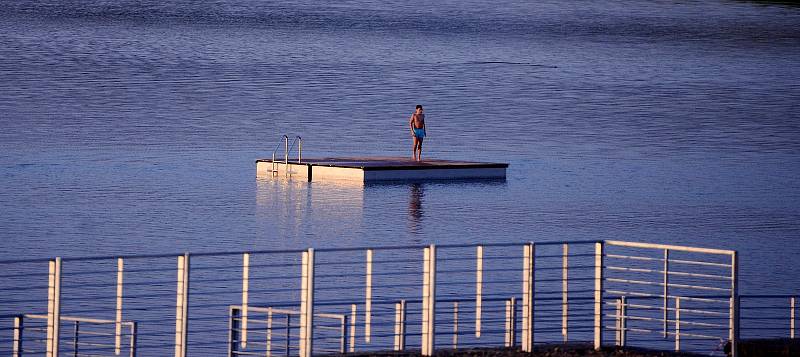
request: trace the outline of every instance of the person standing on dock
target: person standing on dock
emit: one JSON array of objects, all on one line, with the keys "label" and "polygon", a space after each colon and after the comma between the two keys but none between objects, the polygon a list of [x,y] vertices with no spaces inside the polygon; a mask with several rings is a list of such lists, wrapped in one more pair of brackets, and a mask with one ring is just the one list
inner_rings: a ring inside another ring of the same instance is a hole
[{"label": "person standing on dock", "polygon": [[417,105],[415,111],[412,115],[409,123],[413,140],[412,158],[417,161],[421,160],[422,145],[424,137],[426,136],[425,117],[422,105]]}]

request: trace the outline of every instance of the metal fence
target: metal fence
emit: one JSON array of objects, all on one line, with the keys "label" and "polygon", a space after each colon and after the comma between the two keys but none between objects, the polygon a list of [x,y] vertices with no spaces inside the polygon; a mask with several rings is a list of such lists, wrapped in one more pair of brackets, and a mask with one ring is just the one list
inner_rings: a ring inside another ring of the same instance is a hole
[{"label": "metal fence", "polygon": [[[62,347],[62,354],[74,356],[93,356],[104,351],[109,352],[113,351],[113,354],[133,357],[137,356],[136,348],[137,344],[137,323],[132,321],[117,321],[65,316],[60,316],[62,330],[68,342]],[[39,355],[47,353],[44,347],[48,338],[48,333],[52,333],[48,326],[48,316],[27,314],[14,317],[13,355],[20,355],[24,352],[28,354]],[[32,344],[31,349],[27,347],[26,341]],[[24,339],[21,332],[25,331]],[[40,346],[38,350],[36,346]]]},{"label": "metal fence", "polygon": [[798,333],[797,329],[797,312],[798,308],[797,304],[800,298],[800,295],[742,295],[740,298],[741,323],[740,332],[741,337],[747,339],[786,338],[795,339]]},{"label": "metal fence", "polygon": [[735,345],[738,331],[737,282],[738,270],[737,255],[734,251],[623,242],[607,242],[605,258],[605,294],[613,300],[605,302],[615,309],[608,317],[613,318],[614,325],[608,327],[615,332],[615,342],[620,345],[634,344],[659,349],[689,350],[706,353],[721,351],[726,342],[731,341]]},{"label": "metal fence", "polygon": [[704,352],[720,351],[722,344],[738,341],[739,333],[770,331],[755,322],[777,327],[761,310],[775,309],[774,319],[794,338],[794,300],[789,296],[740,297],[738,290],[736,251],[613,241],[578,241],[508,244],[416,246],[242,252],[30,260],[0,262],[0,355],[107,356],[115,355],[172,356],[302,356],[356,352],[415,350],[430,356],[435,350],[480,347],[518,347],[528,352],[537,344],[588,342],[596,346],[619,345]]},{"label": "metal fence", "polygon": [[[296,355],[299,348],[297,342],[299,338],[298,334],[301,311],[275,308],[249,306],[245,309],[241,306],[230,306],[229,339],[229,355],[287,356]],[[350,330],[355,328],[355,324],[347,321],[355,322],[355,308],[352,315],[316,313],[314,326],[316,347],[314,352],[325,354],[343,354],[349,351],[354,351],[355,338],[347,338],[351,334]],[[248,339],[248,334],[256,336]],[[348,351],[348,340],[351,346]]]}]

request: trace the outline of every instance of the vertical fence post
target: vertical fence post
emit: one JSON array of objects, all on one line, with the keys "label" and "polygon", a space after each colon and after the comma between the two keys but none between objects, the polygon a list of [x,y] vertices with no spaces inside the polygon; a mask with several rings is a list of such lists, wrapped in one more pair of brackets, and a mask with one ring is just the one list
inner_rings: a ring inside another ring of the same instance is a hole
[{"label": "vertical fence post", "polygon": [[74,321],[73,338],[73,357],[75,357],[79,356],[79,342],[80,326],[80,322],[78,321]]},{"label": "vertical fence post", "polygon": [[509,347],[511,346],[510,339],[510,335],[509,331],[511,327],[511,321],[510,323],[511,318],[510,313],[511,315],[511,301],[509,300],[505,300],[505,318],[504,343],[504,347]]},{"label": "vertical fence post", "polygon": [[511,325],[510,333],[511,343],[511,347],[516,346],[517,338],[516,340],[517,325],[516,298],[512,296],[510,300],[511,310],[511,321],[510,319]]},{"label": "vertical fence post", "polygon": [[307,252],[303,252],[302,259],[301,297],[300,336],[300,357],[310,357],[313,353],[313,336],[314,298],[314,248],[309,248]]},{"label": "vertical fence post", "polygon": [[123,290],[124,261],[121,257],[117,259],[117,273],[116,296],[115,333],[115,355],[120,355],[121,351],[122,335],[122,324]]},{"label": "vertical fence post", "polygon": [[285,345],[285,355],[286,357],[290,356],[291,348],[291,314],[286,313],[286,329],[285,334],[286,338]]},{"label": "vertical fence post", "polygon": [[238,355],[239,350],[240,328],[240,309],[236,307],[232,306],[229,309],[229,327],[228,348],[228,352],[227,356],[232,357]]},{"label": "vertical fence post", "polygon": [[373,252],[372,248],[366,251],[366,261],[365,304],[365,319],[364,334],[366,343],[370,343],[371,339],[371,321],[372,303],[372,274]]},{"label": "vertical fence post", "polygon": [[620,309],[620,346],[625,347],[627,339],[627,300],[625,296],[621,296],[620,301],[621,302]]},{"label": "vertical fence post", "polygon": [[271,357],[272,353],[272,341],[273,319],[273,314],[272,307],[268,307],[267,312],[267,320],[266,343],[266,357]]},{"label": "vertical fence post", "polygon": [[435,342],[436,298],[436,275],[437,267],[436,269],[437,251],[436,246],[432,244],[430,247],[429,276],[430,274],[429,283],[430,284],[429,291],[429,330],[428,334],[429,342],[429,351],[432,356],[435,350]]},{"label": "vertical fence post", "polygon": [[344,355],[347,351],[348,329],[348,320],[349,320],[347,315],[342,315],[340,323],[341,323],[340,330],[340,346],[339,353]]},{"label": "vertical fence post", "polygon": [[738,252],[734,250],[731,254],[731,289],[730,310],[729,314],[730,320],[729,324],[730,326],[729,337],[731,348],[731,357],[738,357],[739,331],[739,306],[738,283]]},{"label": "vertical fence post", "polygon": [[482,304],[482,292],[483,270],[483,246],[476,246],[476,290],[475,313],[475,337],[480,339],[481,333],[481,326]]},{"label": "vertical fence post", "polygon": [[436,259],[436,248],[433,244],[424,249],[423,280],[423,289],[422,346],[422,356],[432,356],[435,349],[435,305]]},{"label": "vertical fence post", "polygon": [[662,334],[665,339],[668,337],[668,322],[669,280],[669,259],[670,253],[669,249],[664,249],[663,254],[663,308],[662,313],[663,325]]},{"label": "vertical fence post", "polygon": [[516,301],[515,297],[512,297],[508,300],[506,300],[506,319],[505,323],[506,327],[505,336],[505,347],[514,347],[516,343]]},{"label": "vertical fence post", "polygon": [[562,335],[564,343],[568,342],[568,268],[569,244],[563,244],[562,251]]},{"label": "vertical fence post", "polygon": [[177,277],[176,308],[175,335],[175,357],[186,357],[187,347],[188,309],[189,278],[190,260],[189,253],[185,253],[183,256],[178,256]]},{"label": "vertical fence post", "polygon": [[[307,289],[308,283],[308,265],[309,257],[308,250],[302,253],[301,274],[301,299],[300,310],[299,325],[300,325],[298,346],[299,350],[299,357],[308,357],[309,355],[306,351],[306,335],[308,331],[306,324],[307,320],[306,315],[308,308],[308,293]],[[291,341],[287,340],[287,345]]]},{"label": "vertical fence post", "polygon": [[394,351],[403,351],[405,348],[406,310],[406,300],[401,300],[395,304],[395,330]]},{"label": "vertical fence post", "polygon": [[137,355],[137,341],[138,327],[138,323],[134,321],[130,323],[130,344],[131,348],[130,349],[130,353],[129,357],[136,357]]},{"label": "vertical fence post", "polygon": [[429,310],[429,298],[430,292],[429,290],[430,284],[429,280],[430,276],[429,274],[430,248],[426,246],[423,250],[423,272],[422,303],[422,315],[421,338],[421,355],[426,356],[433,354],[429,351],[428,340],[428,327],[430,311]]},{"label": "vertical fence post", "polygon": [[621,346],[621,307],[622,301],[621,303],[621,297],[615,300],[615,346]]},{"label": "vertical fence post", "polygon": [[249,291],[249,277],[250,253],[243,253],[242,272],[242,291],[241,296],[242,300],[241,317],[241,345],[242,349],[246,348],[248,334],[247,330],[248,326],[248,313]]},{"label": "vertical fence post", "polygon": [[357,320],[356,322],[357,312],[357,307],[356,303],[351,305],[350,331],[349,352],[355,352],[356,336],[356,328]]},{"label": "vertical fence post", "polygon": [[796,298],[791,296],[790,301],[790,338],[793,339],[795,338],[795,312]]},{"label": "vertical fence post", "polygon": [[675,314],[674,312],[675,318],[675,351],[680,351],[680,343],[681,345],[680,336],[680,301],[680,297],[675,297]]},{"label": "vertical fence post", "polygon": [[595,243],[594,286],[594,309],[593,344],[595,350],[599,350],[602,345],[603,336],[602,321],[602,308],[603,286],[603,265],[604,245],[603,241]]},{"label": "vertical fence post", "polygon": [[21,357],[22,351],[22,344],[24,324],[24,315],[14,316],[13,334],[12,357]]},{"label": "vertical fence post", "polygon": [[59,343],[61,303],[61,257],[49,261],[48,297],[48,305],[47,338],[46,355],[49,357],[57,357],[59,352]]},{"label": "vertical fence post", "polygon": [[[533,347],[534,309],[535,273],[535,244],[529,243],[523,247],[523,276],[522,280],[523,284],[522,289],[522,352],[531,352]],[[509,341],[507,339],[507,346]],[[507,323],[507,327],[510,327]]]},{"label": "vertical fence post", "polygon": [[453,330],[452,343],[452,347],[454,350],[458,348],[458,302],[453,302]]}]

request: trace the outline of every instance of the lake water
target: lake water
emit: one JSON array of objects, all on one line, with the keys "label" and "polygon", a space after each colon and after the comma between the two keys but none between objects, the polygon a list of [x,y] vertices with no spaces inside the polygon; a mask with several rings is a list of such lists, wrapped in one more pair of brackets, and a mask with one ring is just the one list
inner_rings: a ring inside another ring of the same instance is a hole
[{"label": "lake water", "polygon": [[[331,4],[308,1],[265,2],[244,0],[196,1],[0,1],[0,209],[0,259],[72,256],[414,244],[615,239],[737,249],[741,254],[742,293],[788,293],[800,290],[800,276],[795,274],[800,243],[800,8],[756,2],[598,1],[583,3],[552,1],[344,1]],[[407,120],[417,103],[426,106],[428,132],[425,157],[510,162],[505,182],[437,182],[378,184],[363,187],[256,179],[254,159],[270,156],[282,133],[304,137],[304,156],[412,155]]]}]

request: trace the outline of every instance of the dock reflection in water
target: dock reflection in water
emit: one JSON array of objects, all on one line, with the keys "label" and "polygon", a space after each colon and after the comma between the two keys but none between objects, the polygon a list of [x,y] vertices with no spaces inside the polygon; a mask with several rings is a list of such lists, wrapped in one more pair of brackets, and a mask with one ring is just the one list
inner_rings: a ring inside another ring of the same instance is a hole
[{"label": "dock reflection in water", "polygon": [[409,187],[409,200],[408,207],[409,229],[410,233],[415,234],[421,233],[423,214],[424,216],[423,207],[424,188],[422,183],[412,183]]},{"label": "dock reflection in water", "polygon": [[298,245],[311,247],[317,245],[320,239],[335,237],[337,242],[343,245],[356,245],[363,229],[364,193],[364,184],[341,182],[310,183],[305,180],[296,180],[284,177],[257,178],[256,193],[256,215],[259,239],[259,248],[265,249],[297,247]]},{"label": "dock reflection in water", "polygon": [[478,217],[473,216],[474,208],[485,205],[489,197],[494,197],[507,189],[507,181],[502,179],[464,180],[440,180],[420,182],[394,181],[367,183],[344,181],[309,182],[280,176],[258,178],[256,182],[256,215],[257,237],[254,248],[265,249],[315,246],[321,241],[330,242],[332,246],[359,246],[367,243],[387,245],[417,243],[430,240],[430,237],[443,237],[453,231],[453,219],[463,223],[463,228],[486,234],[490,233],[484,224],[476,225],[469,223],[479,221]]}]

